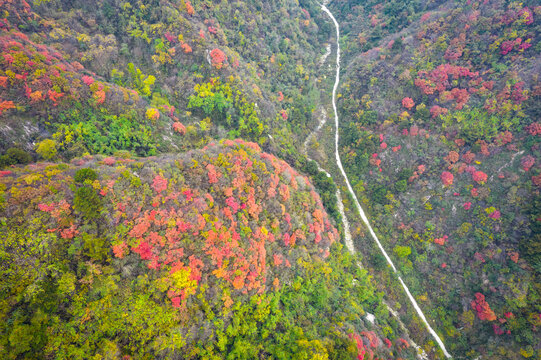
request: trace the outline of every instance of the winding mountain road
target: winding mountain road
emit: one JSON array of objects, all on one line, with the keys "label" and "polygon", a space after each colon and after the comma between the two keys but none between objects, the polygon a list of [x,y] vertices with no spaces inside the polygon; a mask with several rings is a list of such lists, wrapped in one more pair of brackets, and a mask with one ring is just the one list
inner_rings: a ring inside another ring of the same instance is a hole
[{"label": "winding mountain road", "polygon": [[369,221],[356,196],[353,190],[342,164],[339,152],[339,119],[336,102],[336,95],[340,80],[340,46],[339,41],[340,31],[338,22],[325,4],[321,4],[321,8],[331,19],[335,26],[336,32],[337,55],[336,56],[336,77],[332,94],[332,103],[334,112],[335,124],[335,154],[337,165],[343,177],[348,190],[351,194],[354,200],[355,205],[361,218],[368,229],[372,237],[375,241],[390,267],[392,268],[407,295],[408,298],[429,332],[435,340],[447,358],[453,358],[447,351],[443,342],[430,325],[422,311],[399,274],[394,264],[383,247],[380,241],[371,226]]}]

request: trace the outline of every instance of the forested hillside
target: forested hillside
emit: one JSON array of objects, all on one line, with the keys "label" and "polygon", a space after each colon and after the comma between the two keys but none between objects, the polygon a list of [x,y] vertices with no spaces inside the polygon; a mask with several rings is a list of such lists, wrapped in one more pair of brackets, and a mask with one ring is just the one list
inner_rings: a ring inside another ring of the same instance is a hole
[{"label": "forested hillside", "polygon": [[[284,162],[267,153],[262,153],[257,144],[228,140],[181,155],[172,155],[135,160],[112,157],[86,156],[67,164],[42,163],[1,173],[3,186],[1,263],[2,313],[0,353],[4,359],[29,358],[233,358],[250,359],[262,357],[311,359],[316,358],[352,358],[361,352],[387,356],[393,354],[412,355],[407,341],[393,335],[388,324],[385,333],[364,319],[367,310],[379,313],[381,294],[377,294],[367,272],[359,269],[354,258],[342,250],[337,231],[332,225],[317,194],[309,181]],[[361,335],[369,338],[372,346],[362,344]]]},{"label": "forested hillside", "polygon": [[[314,170],[297,149],[312,127],[314,110],[327,90],[323,81],[316,77],[331,27],[315,3],[262,2],[144,1],[5,1],[1,1],[0,143],[1,295],[0,355],[7,359],[66,358],[180,359],[191,358],[297,358],[416,357],[407,333],[390,317],[371,278],[341,246],[334,183]],[[316,184],[273,155],[262,153],[260,146],[308,172]]]},{"label": "forested hillside", "polygon": [[244,137],[265,146],[269,141],[268,135],[273,133],[276,143],[291,154],[296,152],[289,148],[292,136],[305,136],[304,131],[319,97],[314,75],[318,58],[323,48],[320,40],[327,40],[330,24],[319,21],[325,29],[319,29],[315,19],[322,18],[316,3],[306,3],[306,8],[286,2],[224,2],[220,3],[180,1],[125,1],[115,0],[18,2],[3,0],[0,5],[4,9],[2,25],[1,93],[3,123],[1,146],[6,150],[13,145],[31,151],[34,143],[52,137],[51,151],[66,158],[97,152],[111,154],[119,150],[127,150],[142,156],[203,145],[210,137]]},{"label": "forested hillside", "polygon": [[[330,6],[342,25],[345,66],[338,107],[342,118],[341,156],[353,186],[376,224],[376,231],[395,260],[414,295],[445,340],[448,350],[458,358],[517,359],[539,357],[540,293],[541,250],[539,233],[540,155],[540,52],[541,8],[534,2],[481,1],[391,2],[365,2],[335,1]],[[384,274],[376,248],[364,256],[374,267],[374,274]],[[361,228],[360,247],[371,244]]]},{"label": "forested hillside", "polygon": [[[311,0],[0,0],[0,358],[12,359],[444,359],[447,351],[455,359],[541,359],[541,105],[541,7],[536,1],[476,0],[338,0],[318,2]],[[375,230],[373,237],[361,215],[363,208]]]}]

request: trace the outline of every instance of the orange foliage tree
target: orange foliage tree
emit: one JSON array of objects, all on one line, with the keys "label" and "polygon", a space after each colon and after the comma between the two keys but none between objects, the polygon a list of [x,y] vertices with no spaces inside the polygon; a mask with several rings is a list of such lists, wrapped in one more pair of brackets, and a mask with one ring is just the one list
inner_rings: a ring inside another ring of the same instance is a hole
[{"label": "orange foliage tree", "polygon": [[193,6],[192,6],[190,1],[186,1],[185,4],[187,13],[190,15],[193,15],[194,14],[194,10]]},{"label": "orange foliage tree", "polygon": [[0,115],[6,110],[12,109],[15,108],[13,101],[0,101]]},{"label": "orange foliage tree", "polygon": [[444,186],[449,186],[453,184],[453,180],[454,178],[453,174],[447,171],[444,171],[441,175],[441,179],[443,183]]},{"label": "orange foliage tree", "polygon": [[405,97],[402,101],[402,106],[407,109],[410,110],[415,105],[414,101],[410,98],[409,97]]},{"label": "orange foliage tree", "polygon": [[476,310],[479,319],[483,320],[492,321],[496,320],[496,316],[493,310],[491,310],[489,304],[485,300],[485,296],[480,293],[475,293],[475,300],[471,300],[471,305],[474,310]]}]

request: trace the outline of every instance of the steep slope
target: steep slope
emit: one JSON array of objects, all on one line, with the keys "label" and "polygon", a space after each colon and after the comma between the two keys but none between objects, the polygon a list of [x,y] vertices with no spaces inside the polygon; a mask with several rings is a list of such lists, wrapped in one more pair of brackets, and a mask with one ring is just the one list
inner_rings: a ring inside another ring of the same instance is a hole
[{"label": "steep slope", "polygon": [[[357,195],[375,222],[375,231],[419,304],[435,322],[436,330],[454,356],[509,359],[539,356],[539,212],[537,208],[540,182],[539,81],[537,75],[541,65],[539,48],[541,10],[534,2],[512,3],[498,1],[430,2],[431,12],[417,2],[373,2],[342,15],[346,33],[342,40],[348,62],[338,97],[342,124],[340,149],[345,168]],[[362,248],[375,276],[389,280],[389,273],[377,247],[370,248],[370,240],[362,229],[357,234],[356,245]],[[344,1],[332,3],[333,12],[339,14]],[[363,52],[352,44],[360,40],[370,50]],[[388,296],[400,301],[402,295],[390,289]],[[375,24],[370,24],[365,14],[373,14]],[[396,13],[406,20],[398,23]],[[415,320],[409,326],[418,326]]]},{"label": "steep slope", "polygon": [[[259,1],[252,2],[230,1],[213,4],[203,1],[112,0],[16,2],[1,0],[0,44],[4,56],[0,57],[0,116],[2,121],[0,148],[4,151],[13,146],[32,152],[38,142],[52,138],[55,155],[69,159],[87,152],[112,154],[119,150],[127,150],[140,156],[199,147],[213,138],[244,137],[294,158],[294,141],[304,138],[318,95],[315,73],[318,56],[323,47],[318,38],[327,38],[326,22],[319,28],[321,13],[314,3],[273,2]],[[37,154],[46,159],[52,155],[42,151]],[[273,135],[274,143],[269,145],[269,135]],[[223,87],[214,85],[218,78]]]},{"label": "steep slope", "polygon": [[[411,294],[411,292],[398,273],[396,267],[383,247],[379,239],[375,233],[363,209],[360,204],[347,176],[342,163],[339,148],[339,131],[340,125],[336,102],[336,95],[340,80],[340,47],[339,43],[340,31],[339,25],[333,15],[324,4],[321,9],[326,12],[332,20],[336,28],[337,47],[336,68],[336,77],[332,95],[332,104],[334,113],[335,125],[335,147],[334,149],[337,165],[345,182],[349,193],[352,197],[357,211],[368,231],[380,250],[387,263],[392,269],[397,276],[400,283],[407,296],[409,301],[415,310],[417,314],[422,320],[428,331],[434,339],[446,358],[451,358],[451,356],[447,351],[441,339],[429,324],[424,314],[416,301]],[[340,194],[337,192],[337,197],[340,201]],[[352,244],[346,243],[350,249]],[[346,222],[344,228],[348,227]]]},{"label": "steep slope", "polygon": [[[147,358],[230,358],[249,359],[265,357],[306,359],[395,357],[415,358],[409,346],[392,324],[385,321],[386,313],[366,272],[359,270],[354,259],[337,244],[339,238],[311,184],[283,161],[261,151],[257,144],[230,140],[180,155],[171,155],[137,160],[96,156],[75,159],[70,165],[41,163],[0,173],[2,193],[0,272],[1,301],[0,352],[3,358],[87,358],[91,356]],[[378,315],[378,326],[363,320],[366,309]]]},{"label": "steep slope", "polygon": [[[65,161],[87,154],[150,156],[199,148],[216,139],[239,137],[256,142],[266,150],[304,170],[305,159],[297,150],[312,124],[312,114],[319,100],[318,55],[323,51],[330,24],[322,19],[321,13],[313,2],[256,2],[231,1],[212,4],[206,1],[105,0],[75,1],[50,0],[33,2],[0,0],[0,74],[0,168],[36,160]],[[315,184],[331,216],[338,218],[332,181],[320,178]]]}]

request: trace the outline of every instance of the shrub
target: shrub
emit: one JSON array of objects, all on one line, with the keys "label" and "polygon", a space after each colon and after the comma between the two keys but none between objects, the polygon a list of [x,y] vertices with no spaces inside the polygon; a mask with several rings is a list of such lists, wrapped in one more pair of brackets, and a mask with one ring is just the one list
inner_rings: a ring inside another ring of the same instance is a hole
[{"label": "shrub", "polygon": [[94,260],[99,262],[107,258],[107,256],[109,249],[107,245],[106,240],[102,237],[97,237],[93,235],[89,234],[83,234],[84,245],[83,246],[84,250],[84,254]]},{"label": "shrub", "polygon": [[413,177],[414,171],[411,169],[409,169],[405,168],[407,169],[402,169],[398,174],[398,179],[403,180],[408,180],[412,175]]},{"label": "shrub", "polygon": [[8,166],[13,165],[12,160],[9,156],[5,155],[1,155],[3,156],[0,156],[0,169]]},{"label": "shrub", "polygon": [[89,220],[97,219],[99,217],[101,209],[101,200],[99,196],[93,188],[87,186],[83,186],[76,190],[73,202],[73,207],[86,218]]},{"label": "shrub", "polygon": [[4,155],[0,156],[0,168],[12,165],[19,164],[28,164],[33,160],[31,155],[25,151],[21,149],[15,148],[9,148]]},{"label": "shrub", "polygon": [[421,104],[416,107],[415,118],[417,118],[425,122],[429,120],[431,116],[431,112],[430,111],[424,104]]},{"label": "shrub", "polygon": [[407,180],[403,179],[404,180],[400,180],[395,183],[395,190],[398,192],[405,192],[407,189]]},{"label": "shrub", "polygon": [[33,161],[32,156],[24,150],[16,148],[11,148],[7,150],[6,155],[15,160],[17,164],[27,164]]},{"label": "shrub", "polygon": [[378,116],[376,111],[369,110],[364,112],[359,121],[362,125],[366,126],[373,125],[377,124],[378,120]]},{"label": "shrub", "polygon": [[376,185],[372,194],[372,199],[376,202],[383,205],[387,203],[387,197],[386,199],[387,192],[387,190],[384,186]]},{"label": "shrub", "polygon": [[53,158],[57,153],[56,144],[55,140],[47,139],[42,141],[37,145],[36,152],[42,157],[48,160]]},{"label": "shrub", "polygon": [[315,161],[311,160],[305,164],[305,165],[303,170],[308,174],[312,176],[314,176],[319,173],[319,170]]},{"label": "shrub", "polygon": [[394,249],[395,254],[399,257],[401,258],[405,258],[409,256],[411,253],[411,248],[408,246],[395,246]]},{"label": "shrub", "polygon": [[158,110],[154,108],[148,108],[146,111],[146,118],[151,121],[154,122],[158,120],[160,116],[160,114]]},{"label": "shrub", "polygon": [[76,171],[74,178],[74,179],[76,183],[84,183],[85,181],[86,180],[93,181],[97,179],[97,173],[93,170],[89,168],[84,168]]}]

